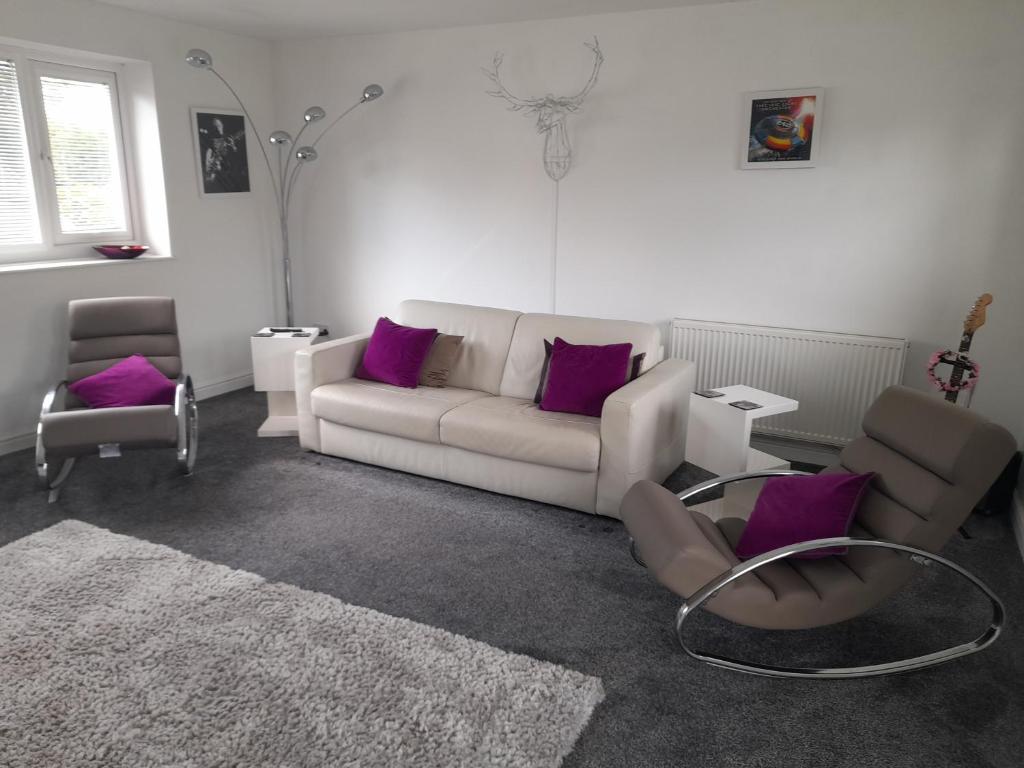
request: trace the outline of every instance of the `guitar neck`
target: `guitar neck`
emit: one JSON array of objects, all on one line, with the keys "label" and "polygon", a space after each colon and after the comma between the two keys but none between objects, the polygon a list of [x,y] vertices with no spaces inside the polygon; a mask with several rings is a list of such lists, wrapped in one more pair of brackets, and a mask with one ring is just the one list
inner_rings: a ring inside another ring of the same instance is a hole
[{"label": "guitar neck", "polygon": [[[966,356],[969,352],[973,336],[973,332],[965,331],[962,335],[958,351],[958,356]],[[963,378],[964,368],[960,365],[954,365],[953,370],[950,376],[950,385],[955,388],[960,386]],[[959,391],[951,391],[946,393],[945,398],[948,402],[956,403],[958,398]]]}]

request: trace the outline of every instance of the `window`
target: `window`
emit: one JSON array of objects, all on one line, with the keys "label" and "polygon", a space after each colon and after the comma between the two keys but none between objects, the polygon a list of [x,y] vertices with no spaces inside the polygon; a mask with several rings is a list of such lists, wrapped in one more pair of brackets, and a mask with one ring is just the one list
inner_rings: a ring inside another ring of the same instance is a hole
[{"label": "window", "polygon": [[20,92],[14,64],[9,61],[0,61],[0,245],[41,243],[35,191],[21,106]]},{"label": "window", "polygon": [[134,233],[116,72],[105,69],[44,60],[31,51],[0,51],[0,253],[16,254],[64,245],[129,240]]}]

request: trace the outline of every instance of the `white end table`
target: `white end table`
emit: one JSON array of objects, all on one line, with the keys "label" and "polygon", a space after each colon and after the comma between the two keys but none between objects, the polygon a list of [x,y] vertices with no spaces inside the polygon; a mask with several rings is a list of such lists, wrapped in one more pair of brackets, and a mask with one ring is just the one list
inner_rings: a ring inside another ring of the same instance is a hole
[{"label": "white end table", "polygon": [[[691,393],[687,434],[686,461],[721,476],[770,469],[790,469],[790,462],[750,447],[752,424],[755,419],[798,410],[798,401],[746,386],[738,385],[713,388],[724,395],[716,398],[707,398],[695,393]],[[713,519],[725,516],[736,516],[739,509],[748,513],[764,481],[745,481],[726,486],[724,498],[695,506]],[[736,401],[747,401],[759,404],[759,409],[743,410],[729,404]]]},{"label": "white end table", "polygon": [[255,391],[264,391],[267,395],[268,417],[258,429],[258,437],[282,437],[298,435],[298,422],[295,398],[294,365],[295,353],[312,345],[320,339],[320,327],[304,327],[296,331],[274,332],[267,326],[251,337],[251,346]]}]

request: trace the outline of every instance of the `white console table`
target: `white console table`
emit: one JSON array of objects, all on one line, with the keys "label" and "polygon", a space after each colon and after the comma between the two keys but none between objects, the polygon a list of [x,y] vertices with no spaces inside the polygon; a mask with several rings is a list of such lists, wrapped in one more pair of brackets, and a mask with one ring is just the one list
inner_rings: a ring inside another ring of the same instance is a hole
[{"label": "white console table", "polygon": [[294,391],[294,358],[296,352],[309,347],[321,338],[319,327],[304,327],[298,330],[301,335],[291,332],[273,333],[269,327],[259,330],[260,335],[251,336],[251,346],[254,380],[254,390],[267,393],[268,417],[258,429],[258,437],[275,437],[296,436],[298,432],[297,412]]},{"label": "white console table", "polygon": [[[708,398],[691,393],[687,434],[686,461],[721,476],[770,469],[790,469],[790,462],[750,447],[752,426],[755,419],[797,410],[799,406],[798,401],[742,385],[713,388],[724,395],[720,397]],[[722,499],[697,505],[698,509],[713,518],[735,515],[738,509],[748,513],[764,481],[746,481],[726,486],[725,495]],[[743,410],[729,404],[734,401],[749,401],[761,405],[757,409]]]}]

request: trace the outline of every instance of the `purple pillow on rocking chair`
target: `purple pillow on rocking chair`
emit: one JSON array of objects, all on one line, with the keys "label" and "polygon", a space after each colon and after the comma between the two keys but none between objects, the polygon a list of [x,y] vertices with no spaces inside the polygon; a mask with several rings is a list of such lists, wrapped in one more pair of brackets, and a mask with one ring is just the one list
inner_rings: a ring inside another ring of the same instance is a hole
[{"label": "purple pillow on rocking chair", "polygon": [[[846,536],[859,504],[874,474],[829,473],[811,476],[783,476],[771,477],[765,482],[735,549],[736,556],[745,560],[787,545],[818,539]],[[846,553],[847,547],[832,547],[809,551],[791,556],[800,559],[815,559]]]},{"label": "purple pillow on rocking chair", "polygon": [[175,395],[176,383],[161,372],[145,357],[139,354],[134,354],[104,370],[70,384],[68,390],[92,408],[102,408],[173,404]]}]

